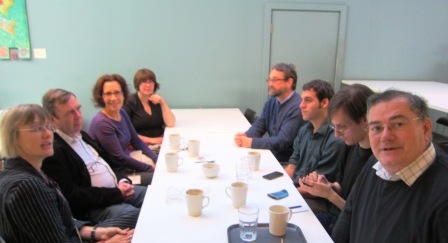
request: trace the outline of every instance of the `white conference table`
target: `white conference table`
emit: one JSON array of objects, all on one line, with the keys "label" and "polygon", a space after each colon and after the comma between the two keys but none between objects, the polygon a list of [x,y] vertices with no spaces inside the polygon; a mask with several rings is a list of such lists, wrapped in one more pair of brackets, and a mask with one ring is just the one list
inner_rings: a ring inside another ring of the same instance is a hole
[{"label": "white conference table", "polygon": [[370,88],[375,92],[382,92],[388,89],[396,89],[413,93],[422,97],[426,99],[428,103],[429,108],[443,112],[448,114],[448,104],[447,100],[448,92],[448,83],[437,82],[431,81],[391,81],[369,80],[342,80],[342,84],[350,85],[356,83],[362,84]]},{"label": "white conference table", "polygon": [[[238,109],[173,109],[176,119],[176,127],[165,129],[165,134],[152,184],[148,189],[135,231],[132,242],[136,243],[159,242],[193,242],[197,243],[206,242],[228,242],[227,233],[228,227],[238,223],[238,210],[232,206],[231,201],[225,193],[225,188],[235,181],[235,164],[251,149],[235,147],[233,140],[234,135],[238,132],[245,131],[250,125]],[[247,203],[254,203],[260,208],[258,223],[269,223],[268,210],[270,205],[278,204],[287,206],[302,205],[301,209],[292,215],[290,222],[299,226],[308,242],[332,242],[330,237],[310,210],[301,196],[293,185],[291,179],[286,175],[271,181],[263,179],[262,175],[276,170],[285,172],[269,150],[258,150],[261,154],[260,170],[255,172],[249,183]],[[200,156],[205,160],[213,160],[222,167],[217,178],[209,179],[202,174],[202,163],[194,163],[199,158],[190,158],[186,151],[179,152],[183,159],[183,163],[175,173],[166,172],[164,154],[170,151],[167,136],[173,133],[179,133],[186,139],[199,139],[201,143],[200,148]],[[184,194],[185,190],[191,188],[199,188],[204,190],[210,199],[209,205],[203,209],[202,216],[198,217],[188,216]],[[287,198],[277,201],[268,197],[267,193],[277,191],[285,188],[291,194]]]}]

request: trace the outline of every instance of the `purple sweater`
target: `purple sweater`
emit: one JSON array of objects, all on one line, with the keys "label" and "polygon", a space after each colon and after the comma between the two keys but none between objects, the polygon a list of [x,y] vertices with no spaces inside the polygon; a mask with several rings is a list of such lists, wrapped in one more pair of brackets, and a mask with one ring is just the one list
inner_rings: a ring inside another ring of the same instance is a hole
[{"label": "purple sweater", "polygon": [[152,167],[149,165],[132,158],[128,149],[130,144],[135,150],[141,150],[143,154],[151,158],[155,163],[157,160],[157,155],[150,150],[146,145],[138,136],[127,114],[124,110],[120,110],[121,120],[117,121],[111,119],[101,112],[98,112],[93,118],[88,130],[89,135],[101,145],[105,151],[106,151],[114,158],[122,162],[121,166],[141,172],[146,171],[151,171]]}]

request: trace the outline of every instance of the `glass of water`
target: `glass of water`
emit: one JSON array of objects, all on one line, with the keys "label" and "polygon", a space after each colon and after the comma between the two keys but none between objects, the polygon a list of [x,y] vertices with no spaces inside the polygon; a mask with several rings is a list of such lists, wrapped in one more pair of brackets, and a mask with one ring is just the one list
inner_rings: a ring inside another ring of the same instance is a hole
[{"label": "glass of water", "polygon": [[239,210],[239,217],[240,237],[241,239],[246,242],[251,242],[255,241],[257,236],[258,218],[259,209],[258,206],[251,204],[247,204],[244,206],[239,207],[238,212]]},{"label": "glass of water", "polygon": [[248,158],[246,157],[242,157],[240,161],[241,162],[236,163],[235,168],[236,176],[236,180],[242,182],[246,182],[247,184],[252,177],[252,166],[250,161],[246,159]]}]

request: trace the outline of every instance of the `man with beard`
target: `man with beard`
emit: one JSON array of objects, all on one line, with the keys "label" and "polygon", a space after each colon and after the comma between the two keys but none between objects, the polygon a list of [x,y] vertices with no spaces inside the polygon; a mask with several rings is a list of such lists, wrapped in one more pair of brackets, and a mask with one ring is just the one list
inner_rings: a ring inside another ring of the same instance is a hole
[{"label": "man with beard", "polygon": [[[236,134],[234,139],[236,146],[259,149],[270,149],[278,161],[283,164],[287,162],[293,151],[293,142],[299,129],[305,122],[303,121],[300,108],[301,98],[299,94],[295,92],[297,80],[297,72],[293,64],[280,63],[275,65],[271,70],[269,77],[266,81],[268,86],[270,98],[266,101],[260,116],[250,128],[246,132]],[[270,136],[263,136],[267,133]]]}]

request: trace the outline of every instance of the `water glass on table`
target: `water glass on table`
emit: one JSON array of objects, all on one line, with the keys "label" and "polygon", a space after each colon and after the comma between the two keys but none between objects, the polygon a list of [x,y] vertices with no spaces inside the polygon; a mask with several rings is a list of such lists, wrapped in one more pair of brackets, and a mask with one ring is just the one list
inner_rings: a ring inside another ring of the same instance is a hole
[{"label": "water glass on table", "polygon": [[235,165],[236,179],[236,181],[246,182],[247,183],[252,177],[252,165],[250,160],[248,160],[246,156],[243,156],[239,162]]},{"label": "water glass on table", "polygon": [[243,206],[242,206],[238,209],[239,215],[239,216],[240,237],[243,241],[247,242],[251,242],[255,241],[257,236],[258,219],[259,207],[253,204],[247,204]]}]

